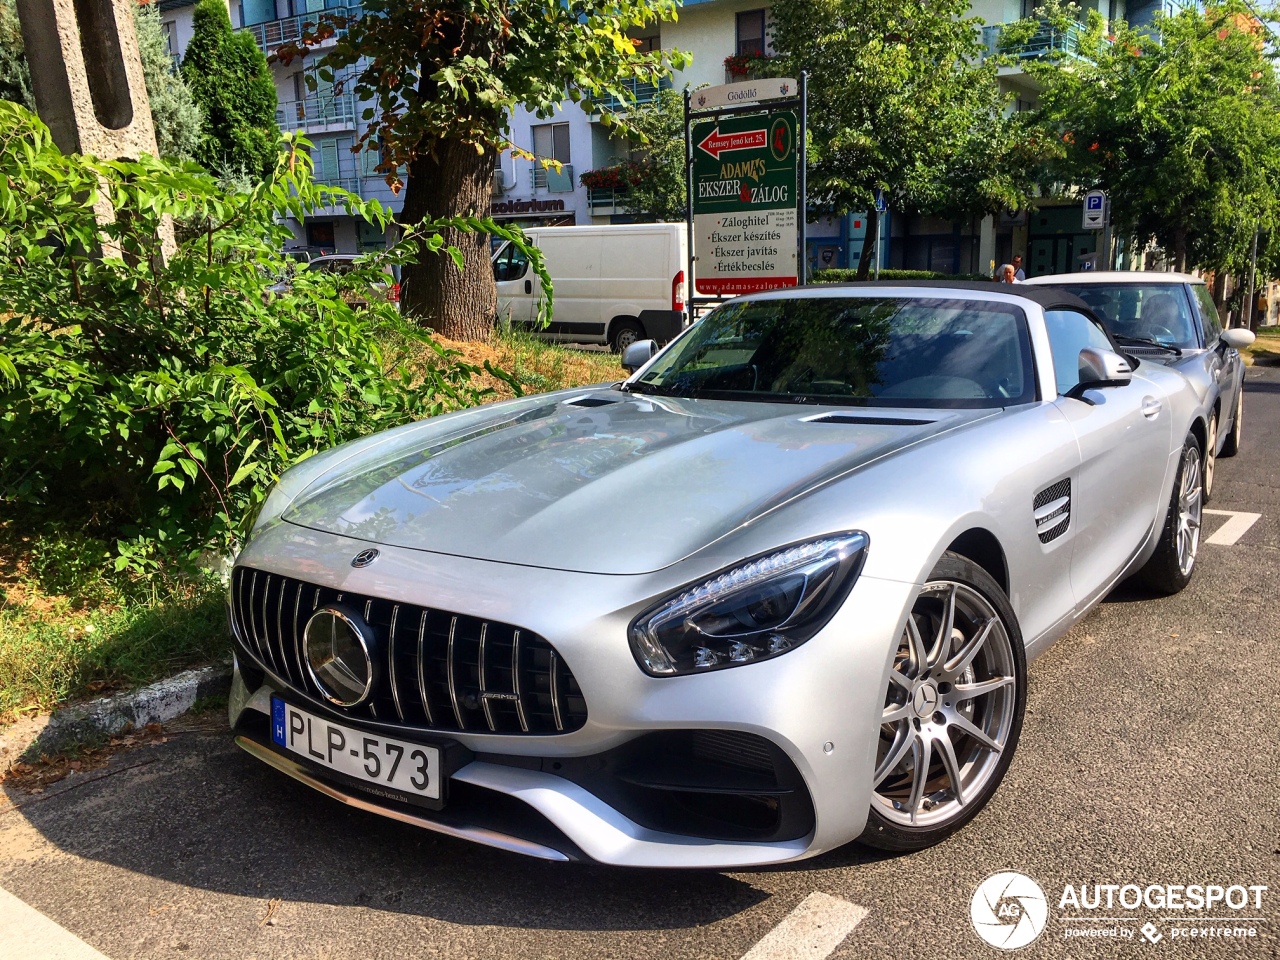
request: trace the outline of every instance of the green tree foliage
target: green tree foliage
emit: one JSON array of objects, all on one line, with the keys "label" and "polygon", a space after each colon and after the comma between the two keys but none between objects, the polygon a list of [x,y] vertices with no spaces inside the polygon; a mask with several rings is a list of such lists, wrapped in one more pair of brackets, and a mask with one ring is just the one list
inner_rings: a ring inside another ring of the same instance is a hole
[{"label": "green tree foliage", "polygon": [[685,158],[683,100],[682,95],[672,90],[663,90],[649,103],[636,108],[627,116],[643,150],[643,156],[639,163],[640,175],[626,193],[625,206],[628,211],[653,221],[683,221],[687,213],[687,192]]},{"label": "green tree foliage", "polygon": [[[688,60],[678,51],[639,52],[627,31],[676,17],[677,0],[559,0],[448,0],[427,5],[398,0],[365,0],[361,18],[324,15],[294,50],[281,51],[284,59],[336,36],[336,41],[320,61],[322,80],[350,71],[356,98],[376,104],[364,112],[369,125],[358,146],[381,150],[381,171],[398,187],[400,167],[408,167],[403,216],[409,221],[488,214],[496,157],[511,145],[507,118],[521,104],[541,118],[551,118],[563,100],[604,102],[612,96],[625,105],[633,102],[632,81],[653,83]],[[471,339],[486,337],[495,319],[496,296],[487,240],[449,234],[449,241],[464,251],[465,271],[454,275],[433,258],[423,258],[405,274],[405,310],[450,338]],[[605,107],[604,122],[628,125]]]},{"label": "green tree foliage", "polygon": [[[117,543],[117,567],[148,575],[164,558],[192,557],[207,548],[225,551],[235,542],[246,516],[281,470],[320,450],[398,424],[477,402],[484,392],[472,385],[476,371],[413,325],[403,323],[394,305],[367,294],[381,274],[382,261],[344,276],[304,270],[285,290],[273,286],[289,263],[280,251],[290,234],[283,221],[335,206],[384,227],[391,214],[375,202],[311,181],[305,141],[290,141],[272,176],[248,192],[227,192],[205,171],[152,158],[111,162],[61,153],[33,113],[0,101],[0,512],[27,533],[50,527]],[[542,258],[519,235],[490,221],[458,219],[411,229],[411,245],[448,261],[462,259],[440,236],[443,228],[500,235],[522,245],[548,289]],[[156,230],[166,216],[178,223],[179,249],[162,262]],[[100,226],[92,208],[100,195],[109,199],[117,216]],[[423,352],[423,344],[435,362],[407,367],[407,351]],[[404,246],[381,256],[403,259]]]},{"label": "green tree foliage", "polygon": [[175,73],[158,12],[153,4],[138,5],[135,18],[136,31],[147,92],[160,156],[185,160],[194,159],[199,142],[202,125],[202,114],[180,74]]},{"label": "green tree foliage", "polygon": [[279,133],[275,117],[278,97],[265,57],[249,34],[233,32],[224,0],[200,0],[193,14],[193,35],[184,56],[180,72],[204,116],[204,126],[195,157],[208,169],[226,177],[244,174],[259,179],[269,176],[276,163]]},{"label": "green tree foliage", "polygon": [[869,224],[859,273],[865,278],[878,225],[872,205],[875,188],[884,189],[895,209],[950,216],[979,215],[1025,204],[1043,143],[1028,141],[1004,114],[1005,98],[998,89],[995,63],[981,61],[980,21],[968,15],[969,0],[777,0],[772,6],[773,44],[779,55],[770,70],[790,75],[809,70],[810,200],[837,213],[869,210]]},{"label": "green tree foliage", "polygon": [[[1190,7],[1172,16],[1158,16],[1150,29],[1136,30],[1121,22],[1113,23],[1110,36],[1096,13],[1087,21],[1078,57],[1068,64],[1029,66],[1041,86],[1041,118],[1044,132],[1060,138],[1066,150],[1057,178],[1084,187],[1101,187],[1110,193],[1113,219],[1121,230],[1143,242],[1154,240],[1171,253],[1178,268],[1197,266],[1241,272],[1247,265],[1255,230],[1275,231],[1280,211],[1280,100],[1274,63],[1276,52],[1263,23],[1241,2],[1231,0],[1199,11]],[[1264,259],[1271,249],[1264,236]]]},{"label": "green tree foliage", "polygon": [[0,99],[16,102],[34,111],[34,100],[30,86],[30,79],[16,9],[16,0],[0,0]]}]

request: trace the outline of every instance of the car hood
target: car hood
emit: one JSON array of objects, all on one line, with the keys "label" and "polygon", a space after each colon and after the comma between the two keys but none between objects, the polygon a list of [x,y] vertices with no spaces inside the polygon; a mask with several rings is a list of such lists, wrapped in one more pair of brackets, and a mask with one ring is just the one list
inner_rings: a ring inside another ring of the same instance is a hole
[{"label": "car hood", "polygon": [[346,460],[299,492],[282,516],[292,524],[386,545],[523,565],[608,574],[637,574],[657,570],[679,561],[767,511],[890,452],[998,411],[841,410],[784,404],[727,402],[630,395],[608,390],[548,396],[547,403],[496,405],[485,418],[468,417],[463,429],[445,421],[423,421],[386,450],[376,447]]}]

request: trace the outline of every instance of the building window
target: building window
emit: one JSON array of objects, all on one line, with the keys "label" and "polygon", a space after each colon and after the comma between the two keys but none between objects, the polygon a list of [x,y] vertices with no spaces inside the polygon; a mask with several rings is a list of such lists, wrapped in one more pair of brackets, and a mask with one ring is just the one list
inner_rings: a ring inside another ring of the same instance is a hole
[{"label": "building window", "polygon": [[334,223],[330,221],[311,222],[306,223],[306,228],[308,245],[319,249],[319,253],[335,253],[335,236]]},{"label": "building window", "polygon": [[[569,123],[556,123],[552,124],[537,125],[532,128],[533,136],[533,153],[538,158],[558,161],[563,164],[571,163]],[[545,187],[547,183],[547,169],[540,163],[534,163],[534,187]]]},{"label": "building window", "polygon": [[165,21],[161,24],[167,52],[172,57],[177,54],[176,21]]},{"label": "building window", "polygon": [[765,54],[765,25],[766,13],[764,9],[750,11],[738,12],[736,20],[736,36],[737,40],[736,53],[739,57],[745,54]]},{"label": "building window", "polygon": [[654,36],[642,38],[632,38],[638,53],[651,53],[661,50],[661,43],[660,36]]}]

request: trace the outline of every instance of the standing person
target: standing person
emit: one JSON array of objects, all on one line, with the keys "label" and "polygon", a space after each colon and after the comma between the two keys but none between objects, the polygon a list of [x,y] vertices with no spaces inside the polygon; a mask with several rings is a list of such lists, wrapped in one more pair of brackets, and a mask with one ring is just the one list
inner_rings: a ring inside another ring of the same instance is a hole
[{"label": "standing person", "polygon": [[1012,261],[1012,265],[1014,269],[1016,280],[1020,282],[1026,280],[1025,272],[1023,268],[1023,257],[1020,255],[1015,255]]},{"label": "standing person", "polygon": [[1014,265],[1005,263],[998,270],[995,278],[997,282],[1008,283],[1015,283],[1019,282],[1016,275],[1016,271]]}]

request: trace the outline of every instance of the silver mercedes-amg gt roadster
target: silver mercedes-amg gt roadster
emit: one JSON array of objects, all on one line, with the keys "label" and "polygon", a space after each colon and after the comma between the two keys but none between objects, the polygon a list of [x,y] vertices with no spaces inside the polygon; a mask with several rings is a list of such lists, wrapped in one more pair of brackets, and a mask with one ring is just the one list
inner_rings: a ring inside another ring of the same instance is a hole
[{"label": "silver mercedes-amg gt roadster", "polygon": [[883,283],[774,292],[731,301],[694,324],[659,353],[649,341],[629,348],[627,381],[523,398],[429,419],[336,448],[287,471],[269,496],[230,577],[229,609],[237,659],[229,715],[239,745],[255,757],[336,800],[424,828],[539,857],[649,867],[734,867],[799,860],[855,840],[902,852],[934,844],[969,822],[989,800],[1010,765],[1023,720],[1028,664],[1124,578],[1137,574],[1159,592],[1179,591],[1194,573],[1199,541],[1206,423],[1185,377],[1166,366],[1123,354],[1081,300],[1054,288]]}]

